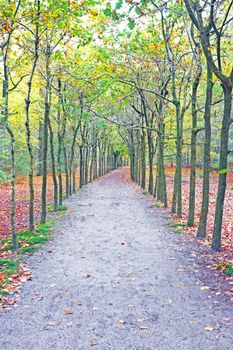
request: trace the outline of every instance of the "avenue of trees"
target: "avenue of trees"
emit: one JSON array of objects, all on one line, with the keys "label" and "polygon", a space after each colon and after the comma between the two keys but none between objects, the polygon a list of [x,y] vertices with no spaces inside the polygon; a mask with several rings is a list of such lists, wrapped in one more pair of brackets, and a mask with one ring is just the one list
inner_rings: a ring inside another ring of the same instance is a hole
[{"label": "avenue of trees", "polygon": [[[1,88],[2,92],[0,122],[0,177],[4,180],[9,176],[11,187],[11,230],[14,248],[17,249],[17,234],[15,228],[15,178],[17,174],[28,175],[28,184],[30,192],[29,219],[29,230],[34,230],[34,190],[33,179],[36,174],[42,176],[41,202],[41,223],[46,221],[46,208],[47,174],[52,173],[54,189],[54,212],[62,204],[64,192],[66,197],[76,192],[76,189],[118,166],[130,164],[130,177],[167,207],[166,166],[171,164],[175,166],[172,212],[182,217],[182,166],[190,165],[190,180],[188,226],[193,226],[195,218],[197,167],[201,167],[203,174],[202,204],[197,234],[198,238],[205,238],[207,225],[209,204],[209,186],[211,169],[217,171],[219,176],[212,244],[212,249],[219,250],[221,246],[221,235],[227,174],[232,152],[231,142],[233,69],[233,1],[223,0],[174,0],[166,1],[156,0],[74,1],[62,0],[58,2],[53,0],[16,1],[0,0]],[[76,184],[76,173],[79,173],[79,184]],[[65,175],[65,189],[61,180]]]}]

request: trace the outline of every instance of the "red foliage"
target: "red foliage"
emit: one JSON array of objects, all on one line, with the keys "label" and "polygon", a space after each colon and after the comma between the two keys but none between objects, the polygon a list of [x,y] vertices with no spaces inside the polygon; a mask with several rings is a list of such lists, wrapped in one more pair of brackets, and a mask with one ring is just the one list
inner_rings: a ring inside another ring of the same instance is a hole
[{"label": "red foliage", "polygon": [[[229,173],[227,177],[227,187],[225,199],[224,209],[224,213],[222,229],[222,248],[223,248],[232,252],[233,248],[233,174]],[[212,172],[210,180],[210,198],[208,219],[207,228],[207,241],[210,242],[211,241],[214,223],[214,219],[216,199],[218,184],[218,176],[216,172]],[[184,167],[183,171],[182,186],[182,196],[183,214],[182,219],[178,218],[174,215],[173,217],[178,221],[187,222],[188,217],[189,201],[189,179],[190,169]],[[202,178],[197,176],[196,186],[195,219],[195,225],[191,228],[184,228],[185,231],[196,233],[198,225],[200,215],[202,199]],[[168,202],[170,208],[171,206],[173,189],[174,179],[174,168],[167,168],[167,182]],[[202,171],[198,168],[198,175]]]},{"label": "red foliage", "polygon": [[[16,230],[17,232],[22,231],[27,229],[28,225],[29,196],[28,179],[27,177],[18,177],[15,184],[15,197],[16,205],[15,210]],[[4,182],[0,187],[0,237],[8,236],[10,233],[10,187],[8,182]],[[38,220],[41,207],[41,186],[42,178],[38,176],[34,178],[35,202],[34,206],[35,212],[35,219]],[[53,198],[53,185],[52,176],[48,174],[47,200],[52,202]],[[63,176],[63,188],[65,188],[65,179]]]}]

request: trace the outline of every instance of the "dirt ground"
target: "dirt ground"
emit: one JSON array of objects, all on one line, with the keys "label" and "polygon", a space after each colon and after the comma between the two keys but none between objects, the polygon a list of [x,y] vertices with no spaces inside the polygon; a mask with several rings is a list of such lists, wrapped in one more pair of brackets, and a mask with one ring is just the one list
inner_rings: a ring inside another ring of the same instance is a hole
[{"label": "dirt ground", "polygon": [[125,169],[117,170],[87,186],[78,195],[67,202],[70,209],[69,215],[57,224],[53,231],[54,239],[41,251],[28,259],[28,263],[33,273],[33,279],[25,283],[18,306],[0,314],[0,350],[51,350],[82,350],[95,348],[102,350],[231,350],[233,345],[232,303],[225,298],[221,298],[206,284],[201,283],[196,264],[188,245],[185,249],[170,227],[165,226],[166,219],[161,216],[161,210],[155,207],[141,194],[123,180]]}]

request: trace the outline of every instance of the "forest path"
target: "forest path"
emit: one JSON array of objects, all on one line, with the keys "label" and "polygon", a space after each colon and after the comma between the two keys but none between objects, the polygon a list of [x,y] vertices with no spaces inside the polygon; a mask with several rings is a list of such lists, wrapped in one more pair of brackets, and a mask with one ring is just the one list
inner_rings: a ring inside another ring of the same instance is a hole
[{"label": "forest path", "polygon": [[[185,264],[192,264],[176,242],[176,235],[170,233],[171,229],[164,226],[165,219],[161,218],[161,212],[123,180],[125,170],[119,169],[96,181],[80,192],[76,198],[69,200],[70,214],[56,225],[54,239],[44,250],[29,259],[29,265],[33,272],[33,280],[24,284],[22,298],[17,308],[0,314],[0,350],[51,350],[82,350],[94,348],[101,350],[219,350],[232,349],[233,339],[233,329],[229,319],[232,315],[232,308],[223,300],[216,304],[214,298],[208,299],[206,291],[200,290],[196,277],[187,270]],[[209,331],[203,329],[209,325]]]}]

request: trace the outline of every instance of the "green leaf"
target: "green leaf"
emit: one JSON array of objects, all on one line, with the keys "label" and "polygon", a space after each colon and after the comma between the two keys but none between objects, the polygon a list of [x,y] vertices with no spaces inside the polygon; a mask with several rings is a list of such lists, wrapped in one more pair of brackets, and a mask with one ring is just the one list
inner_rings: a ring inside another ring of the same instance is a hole
[{"label": "green leaf", "polygon": [[222,174],[226,174],[228,170],[226,169],[221,169],[220,171],[219,169],[219,174],[222,175]]},{"label": "green leaf", "polygon": [[106,124],[105,123],[104,121],[97,121],[96,123],[97,127],[104,128]]},{"label": "green leaf", "polygon": [[131,30],[134,29],[135,25],[135,22],[131,21],[128,23],[128,26]]},{"label": "green leaf", "polygon": [[141,15],[142,13],[139,7],[136,7],[135,10],[136,14]]},{"label": "green leaf", "polygon": [[119,0],[116,4],[115,9],[119,10],[122,6],[123,2],[123,0]]},{"label": "green leaf", "polygon": [[112,14],[112,13],[111,9],[107,8],[104,10],[104,14],[107,16],[111,16]]}]

